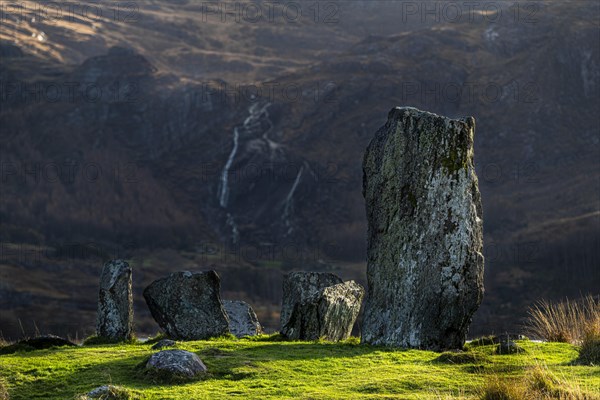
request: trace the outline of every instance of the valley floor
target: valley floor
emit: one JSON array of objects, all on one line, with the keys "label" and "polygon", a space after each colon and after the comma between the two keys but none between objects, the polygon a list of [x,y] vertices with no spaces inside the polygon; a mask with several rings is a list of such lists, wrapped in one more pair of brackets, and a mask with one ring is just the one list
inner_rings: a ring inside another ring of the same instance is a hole
[{"label": "valley floor", "polygon": [[572,364],[578,355],[576,347],[567,344],[518,341],[526,352],[513,355],[494,355],[495,345],[473,347],[466,352],[474,357],[440,357],[439,353],[417,350],[405,350],[359,345],[357,338],[341,343],[276,341],[276,336],[263,336],[252,339],[221,338],[207,341],[179,342],[178,348],[196,352],[205,363],[210,373],[203,380],[181,384],[162,384],[149,381],[136,367],[154,352],[150,343],[114,345],[96,345],[71,348],[67,347],[0,355],[0,380],[8,390],[11,400],[52,399],[72,399],[98,386],[109,384],[123,386],[139,399],[226,399],[230,398],[253,399],[278,398],[289,399],[433,399],[478,398],[485,383],[492,377],[518,381],[528,374],[531,368],[542,368],[561,382],[567,382],[580,392],[588,393],[585,398],[596,398],[594,393],[600,393],[600,368]]}]

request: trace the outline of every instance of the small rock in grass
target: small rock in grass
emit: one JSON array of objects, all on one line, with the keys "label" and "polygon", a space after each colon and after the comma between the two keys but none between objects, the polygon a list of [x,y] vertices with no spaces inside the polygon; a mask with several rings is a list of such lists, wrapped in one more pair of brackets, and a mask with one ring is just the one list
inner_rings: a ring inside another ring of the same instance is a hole
[{"label": "small rock in grass", "polygon": [[109,385],[104,385],[94,389],[87,393],[87,395],[82,396],[77,400],[90,400],[94,399],[109,400],[127,400],[133,398],[127,389],[122,388],[117,386]]},{"label": "small rock in grass", "polygon": [[515,354],[524,352],[524,349],[518,345],[514,342],[509,340],[510,341],[501,341],[498,345],[496,349],[496,354],[503,355]]},{"label": "small rock in grass", "polygon": [[487,357],[483,354],[474,352],[454,351],[448,351],[439,355],[434,361],[441,363],[454,364],[469,364],[478,363],[482,362],[487,361]]},{"label": "small rock in grass", "polygon": [[158,349],[158,350],[169,347],[174,347],[176,346],[176,342],[172,340],[168,339],[163,339],[159,341],[150,348],[154,349]]},{"label": "small rock in grass", "polygon": [[0,354],[11,354],[20,351],[30,351],[55,347],[68,346],[75,346],[77,345],[68,340],[54,335],[44,335],[28,339],[24,339],[13,344],[0,348]]},{"label": "small rock in grass", "polygon": [[207,368],[201,360],[196,354],[182,350],[166,350],[153,354],[148,360],[144,369],[149,372],[164,379],[193,379],[198,377],[207,372]]}]

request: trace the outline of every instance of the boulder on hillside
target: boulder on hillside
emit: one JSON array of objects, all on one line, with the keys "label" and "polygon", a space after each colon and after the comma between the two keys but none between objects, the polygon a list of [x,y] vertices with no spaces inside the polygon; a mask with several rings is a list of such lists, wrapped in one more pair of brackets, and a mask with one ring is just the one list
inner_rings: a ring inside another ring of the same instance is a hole
[{"label": "boulder on hillside", "polygon": [[193,273],[185,271],[173,273],[167,277],[155,281],[144,290],[143,295],[154,319],[170,338],[178,340],[200,340],[229,333],[228,320],[220,298],[220,279],[215,271]]},{"label": "boulder on hillside", "polygon": [[282,307],[280,317],[280,325],[282,328],[288,323],[295,304],[300,303],[314,295],[319,290],[339,283],[343,283],[342,279],[335,275],[330,273],[312,272],[292,272],[283,277],[283,294]]},{"label": "boulder on hillside", "polygon": [[284,281],[284,293],[281,334],[289,339],[304,340],[316,340],[320,338],[335,341],[345,339],[349,337],[359,312],[364,294],[364,289],[354,281],[342,282],[340,278],[332,274],[308,272],[296,272],[288,275]]},{"label": "boulder on hillside", "polygon": [[100,283],[96,331],[98,337],[107,338],[111,340],[129,340],[133,335],[133,306],[132,283],[132,270],[126,261],[120,260],[113,260],[104,264],[101,275]]},{"label": "boulder on hillside", "polygon": [[366,301],[362,335],[362,341],[366,343],[437,350],[458,349],[463,347],[470,322],[483,297],[483,257],[482,204],[473,162],[473,146],[475,123],[474,118],[452,119],[411,108],[395,108],[389,113],[387,122],[376,134],[365,153],[363,187],[368,221],[367,272],[369,289]]},{"label": "boulder on hillside", "polygon": [[146,363],[145,368],[146,372],[158,376],[162,379],[193,379],[198,377],[207,372],[207,368],[198,356],[194,353],[182,350],[165,350],[153,354]]},{"label": "boulder on hillside", "polygon": [[255,312],[249,304],[243,301],[224,300],[223,305],[229,320],[229,329],[231,333],[237,337],[250,336],[255,336],[262,333],[262,329]]}]

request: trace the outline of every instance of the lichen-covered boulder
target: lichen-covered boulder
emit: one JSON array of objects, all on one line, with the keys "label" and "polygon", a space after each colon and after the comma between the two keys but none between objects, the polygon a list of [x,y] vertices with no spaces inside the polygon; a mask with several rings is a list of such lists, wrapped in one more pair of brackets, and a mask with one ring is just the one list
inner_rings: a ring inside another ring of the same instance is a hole
[{"label": "lichen-covered boulder", "polygon": [[207,371],[206,367],[199,357],[194,353],[182,350],[165,350],[153,354],[146,363],[145,367],[146,371],[161,377],[162,378],[170,378],[191,379],[199,377]]},{"label": "lichen-covered boulder", "polygon": [[262,329],[255,312],[249,304],[243,301],[224,300],[223,305],[229,320],[229,329],[231,333],[237,337],[250,336],[255,336],[262,333]]},{"label": "lichen-covered boulder", "polygon": [[295,305],[302,302],[311,297],[318,291],[323,288],[344,282],[339,277],[331,273],[309,272],[292,272],[283,277],[283,294],[282,307],[280,317],[280,326],[283,328],[288,322]]},{"label": "lichen-covered boulder", "polygon": [[281,325],[281,334],[289,339],[304,340],[315,340],[321,338],[334,341],[345,339],[349,337],[359,312],[364,294],[364,289],[354,281],[342,282],[340,278],[332,274],[308,272],[296,272],[288,275],[284,281],[284,296]]},{"label": "lichen-covered boulder", "polygon": [[133,308],[132,285],[132,270],[125,260],[113,260],[104,264],[101,274],[99,294],[98,308],[96,332],[98,337],[107,338],[113,340],[125,340],[130,339],[133,335]]},{"label": "lichen-covered boulder", "polygon": [[185,271],[174,273],[164,278],[155,281],[144,290],[143,295],[154,319],[170,338],[178,340],[201,340],[229,333],[228,322],[220,297],[220,279],[215,271],[193,273]]},{"label": "lichen-covered boulder", "polygon": [[472,117],[456,120],[411,108],[395,108],[389,113],[387,122],[376,134],[367,149],[363,164],[363,193],[365,198],[368,223],[368,253],[367,266],[368,288],[361,341],[373,344],[441,350],[462,348],[472,316],[479,306],[483,296],[482,207],[473,161],[473,145],[475,122]]}]

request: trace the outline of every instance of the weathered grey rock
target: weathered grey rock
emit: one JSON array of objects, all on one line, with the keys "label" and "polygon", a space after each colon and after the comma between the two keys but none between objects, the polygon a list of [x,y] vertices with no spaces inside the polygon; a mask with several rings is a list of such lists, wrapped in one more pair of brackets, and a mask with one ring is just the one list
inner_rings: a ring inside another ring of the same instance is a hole
[{"label": "weathered grey rock", "polygon": [[288,322],[295,305],[304,301],[312,296],[321,289],[343,282],[340,278],[335,275],[330,273],[308,272],[292,272],[283,277],[283,294],[282,307],[280,317],[280,326],[283,328]]},{"label": "weathered grey rock", "polygon": [[155,349],[156,349],[160,350],[169,347],[174,347],[176,346],[176,342],[172,340],[168,339],[162,339],[156,343],[150,348]]},{"label": "weathered grey rock", "polygon": [[496,350],[496,354],[503,355],[515,354],[524,352],[524,349],[518,345],[518,344],[513,341],[509,339],[505,340],[503,340],[497,345]]},{"label": "weathered grey rock", "polygon": [[332,274],[308,272],[296,272],[288,275],[284,281],[284,295],[281,324],[281,334],[290,339],[311,340],[322,338],[335,341],[345,339],[349,337],[359,312],[364,294],[364,289],[353,281],[343,283],[340,278]]},{"label": "weathered grey rock", "polygon": [[249,304],[243,301],[224,300],[223,305],[229,320],[229,329],[231,333],[237,337],[250,336],[255,336],[262,333],[262,329],[255,312]]},{"label": "weathered grey rock", "polygon": [[128,263],[122,260],[113,260],[104,264],[101,275],[100,283],[98,309],[96,333],[98,337],[108,338],[114,340],[126,340],[131,338],[133,334],[133,309],[132,286],[132,271]]},{"label": "weathered grey rock", "polygon": [[124,395],[128,394],[127,390],[117,386],[109,385],[103,385],[92,390],[85,395],[78,398],[78,400],[90,400],[94,399],[109,400],[119,400],[125,398]]},{"label": "weathered grey rock", "polygon": [[475,122],[472,117],[454,120],[412,108],[395,108],[389,113],[387,123],[378,131],[368,147],[364,159],[363,193],[365,198],[368,223],[368,260],[367,271],[369,288],[365,308],[362,340],[367,343],[439,350],[462,348],[472,316],[479,306],[483,296],[482,211],[478,182],[473,165],[473,142]]},{"label": "weathered grey rock", "polygon": [[149,358],[146,364],[146,370],[153,372],[159,372],[163,375],[172,375],[173,377],[186,378],[194,378],[206,373],[207,369],[206,367],[199,357],[194,353],[182,350],[165,350],[154,354]]},{"label": "weathered grey rock", "polygon": [[174,273],[167,277],[155,281],[144,290],[143,294],[152,315],[162,329],[172,338],[178,340],[200,340],[229,333],[228,322],[220,297],[220,279],[215,271],[192,273],[187,271]]}]

